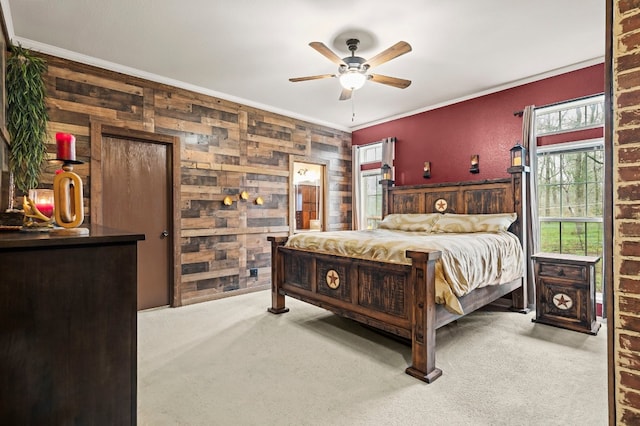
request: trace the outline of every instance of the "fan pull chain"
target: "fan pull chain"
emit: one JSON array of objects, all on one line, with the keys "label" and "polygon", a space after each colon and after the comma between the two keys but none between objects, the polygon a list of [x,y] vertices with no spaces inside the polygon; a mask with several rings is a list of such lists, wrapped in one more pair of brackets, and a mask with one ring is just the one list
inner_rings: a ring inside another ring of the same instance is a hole
[{"label": "fan pull chain", "polygon": [[352,122],[354,122],[355,118],[355,103],[354,99],[355,95],[355,90],[352,90],[351,96],[352,112]]}]

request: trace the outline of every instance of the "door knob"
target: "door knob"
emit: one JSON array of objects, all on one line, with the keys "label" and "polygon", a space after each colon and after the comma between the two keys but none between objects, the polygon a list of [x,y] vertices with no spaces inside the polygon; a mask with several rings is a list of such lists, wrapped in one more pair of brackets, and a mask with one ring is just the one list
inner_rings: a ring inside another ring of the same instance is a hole
[{"label": "door knob", "polygon": [[160,238],[163,239],[169,236],[169,234],[167,230],[165,230],[160,234]]}]

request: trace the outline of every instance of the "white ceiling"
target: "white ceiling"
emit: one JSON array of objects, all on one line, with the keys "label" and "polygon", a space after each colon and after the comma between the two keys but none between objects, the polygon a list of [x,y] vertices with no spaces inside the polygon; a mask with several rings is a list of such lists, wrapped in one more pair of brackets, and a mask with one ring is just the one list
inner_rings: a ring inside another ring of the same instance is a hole
[{"label": "white ceiling", "polygon": [[[353,130],[392,118],[404,116],[603,61],[605,48],[605,0],[399,0],[393,1],[353,0],[1,0],[11,40],[32,49],[161,82],[345,130]],[[293,83],[287,78],[336,73],[338,67],[309,46],[309,42],[320,41],[341,57],[349,55],[344,40],[353,36],[362,40],[357,55],[369,58],[401,40],[408,42],[414,50],[370,70],[375,73],[412,80],[406,90],[369,82],[354,94],[353,101],[339,101],[340,85],[335,78]]]}]

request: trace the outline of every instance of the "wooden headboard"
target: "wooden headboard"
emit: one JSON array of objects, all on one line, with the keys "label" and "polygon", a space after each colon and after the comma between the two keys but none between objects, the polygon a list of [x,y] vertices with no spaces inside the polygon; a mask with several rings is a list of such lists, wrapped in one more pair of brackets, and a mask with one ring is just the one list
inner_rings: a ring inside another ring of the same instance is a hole
[{"label": "wooden headboard", "polygon": [[[519,219],[510,227],[511,231],[524,241],[521,231],[523,222],[522,191],[519,176],[514,175],[518,178],[495,179],[491,180],[407,186],[393,186],[391,181],[382,181],[383,193],[383,216],[394,213],[431,213],[435,212],[465,214],[517,213]],[[442,210],[442,208],[446,202],[446,210]],[[439,201],[443,199],[445,203]]]}]

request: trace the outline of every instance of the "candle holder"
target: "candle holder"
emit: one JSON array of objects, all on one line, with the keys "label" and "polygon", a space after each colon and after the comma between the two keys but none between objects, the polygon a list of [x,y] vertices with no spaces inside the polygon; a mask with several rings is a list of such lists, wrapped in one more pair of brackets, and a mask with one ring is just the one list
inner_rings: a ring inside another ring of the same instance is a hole
[{"label": "candle holder", "polygon": [[30,189],[28,196],[23,197],[23,212],[24,210],[23,227],[24,230],[49,231],[53,226],[54,204],[54,192],[49,189]]},{"label": "candle holder", "polygon": [[80,164],[84,162],[76,160],[75,151],[75,136],[64,133],[56,133],[57,152],[57,156],[56,160],[63,162],[62,168],[62,172],[56,173],[53,184],[55,212],[55,223],[63,229],[54,229],[53,233],[67,235],[81,235],[90,233],[87,228],[77,228],[82,224],[84,219],[83,196],[83,186],[81,178],[73,171],[73,165]]}]

